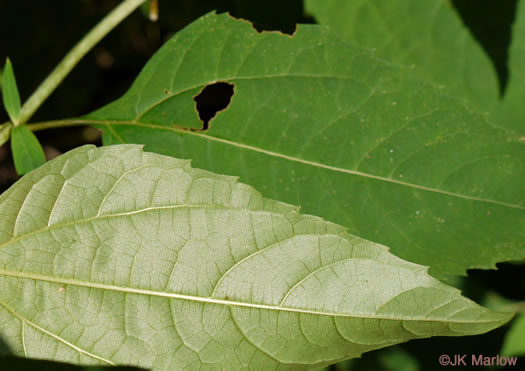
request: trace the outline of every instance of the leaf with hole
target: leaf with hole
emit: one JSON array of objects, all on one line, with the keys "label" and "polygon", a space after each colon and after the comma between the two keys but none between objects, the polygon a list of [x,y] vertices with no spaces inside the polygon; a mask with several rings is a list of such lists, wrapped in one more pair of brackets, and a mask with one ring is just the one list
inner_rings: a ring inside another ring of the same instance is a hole
[{"label": "leaf with hole", "polygon": [[[175,36],[152,58],[130,89],[121,99],[85,117],[83,122],[95,124],[104,131],[104,143],[144,143],[147,150],[182,158],[191,158],[196,166],[220,173],[240,176],[242,181],[254,186],[267,197],[302,205],[304,211],[347,226],[353,234],[388,245],[394,254],[411,261],[431,266],[430,272],[439,277],[464,273],[469,268],[494,268],[496,262],[525,259],[525,146],[514,133],[492,123],[469,107],[416,77],[412,69],[391,64],[350,43],[323,27],[302,24],[293,36],[272,32],[258,33],[246,22],[233,19],[227,15],[210,14],[201,18]],[[224,82],[235,86],[231,103],[211,120],[207,130],[198,132],[200,121],[193,100],[206,86]]]},{"label": "leaf with hole", "polygon": [[299,369],[318,367],[407,340],[432,336],[461,336],[486,332],[508,321],[513,314],[490,311],[461,296],[459,291],[429,277],[425,267],[404,261],[390,254],[386,247],[348,234],[343,227],[298,212],[297,207],[263,198],[256,190],[231,178],[192,168],[188,161],[143,152],[139,145],[122,145],[100,148],[85,146],[74,150],[33,171],[0,196],[0,331],[15,355],[87,364],[125,364],[154,369],[212,368]]}]

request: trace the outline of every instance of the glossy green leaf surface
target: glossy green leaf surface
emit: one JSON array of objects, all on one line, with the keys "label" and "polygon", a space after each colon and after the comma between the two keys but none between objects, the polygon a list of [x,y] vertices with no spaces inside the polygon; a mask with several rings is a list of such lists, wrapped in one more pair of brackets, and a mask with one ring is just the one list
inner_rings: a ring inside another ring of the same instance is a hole
[{"label": "glossy green leaf surface", "polygon": [[[84,118],[104,130],[104,143],[144,143],[147,150],[182,158],[191,158],[196,166],[220,173],[240,176],[241,180],[257,188],[266,197],[302,205],[304,212],[317,215],[350,228],[352,234],[388,245],[394,254],[411,261],[431,266],[431,274],[442,277],[448,274],[464,274],[468,268],[493,268],[498,261],[525,259],[525,145],[515,133],[487,121],[485,116],[474,113],[463,103],[415,77],[413,69],[393,65],[346,41],[324,27],[303,25],[292,37],[273,32],[258,33],[247,22],[235,20],[227,15],[208,14],[177,34],[152,58],[129,91],[119,100]],[[205,133],[186,129],[201,127],[193,99],[206,85],[219,81],[233,83],[235,92],[230,105],[210,122],[210,127]]]},{"label": "glossy green leaf surface", "polygon": [[9,59],[7,59],[5,65],[4,69],[2,73],[2,94],[4,107],[13,123],[17,124],[20,112],[21,106],[20,98],[13,69],[12,65]]},{"label": "glossy green leaf surface", "polygon": [[[20,125],[11,129],[11,149],[16,170],[19,175],[23,175],[35,169],[44,164],[46,160],[45,157],[44,152],[40,143],[32,131],[25,125]],[[8,132],[4,134],[6,135],[10,134]],[[3,129],[8,130],[8,128]]]},{"label": "glossy green leaf surface", "polygon": [[374,49],[378,56],[397,63],[414,66],[415,71],[423,77],[445,87],[443,92],[469,100],[485,112],[491,111],[498,104],[498,83],[495,71],[487,55],[465,26],[449,1],[443,0],[401,0],[397,1],[369,0],[305,0],[305,11],[314,16],[317,22],[331,27],[345,37],[360,45]]},{"label": "glossy green leaf surface", "polygon": [[459,291],[429,277],[425,267],[404,261],[390,254],[386,247],[348,234],[344,228],[313,216],[299,215],[297,207],[263,198],[259,192],[235,179],[192,168],[188,161],[143,152],[139,145],[122,145],[100,148],[85,145],[53,160],[24,177],[0,197],[0,332],[15,355],[87,364],[125,364],[162,370],[186,369],[241,369],[306,369],[357,356],[364,352],[416,338],[438,335],[454,336],[484,333],[508,321],[513,314],[490,311],[461,296]]}]

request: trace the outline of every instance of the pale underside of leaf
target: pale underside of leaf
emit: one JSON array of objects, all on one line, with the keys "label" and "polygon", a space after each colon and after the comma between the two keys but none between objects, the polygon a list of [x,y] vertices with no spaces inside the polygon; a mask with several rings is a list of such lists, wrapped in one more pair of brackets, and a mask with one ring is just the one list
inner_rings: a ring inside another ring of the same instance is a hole
[{"label": "pale underside of leaf", "polygon": [[85,146],[65,154],[24,177],[0,197],[0,333],[18,355],[88,364],[129,364],[157,369],[209,368],[218,367],[236,369],[241,367],[298,369],[320,366],[410,339],[439,335],[465,335],[485,332],[506,322],[511,315],[491,312],[460,296],[460,292],[431,278],[424,267],[396,258],[383,246],[349,235],[343,228],[316,217],[300,215],[296,207],[262,198],[258,192],[232,178],[194,169],[185,161],[143,152],[140,146],[125,145],[100,148]]},{"label": "pale underside of leaf", "polygon": [[[245,22],[234,20],[225,15],[207,15],[179,33],[153,57],[130,90],[123,98],[82,119],[104,129],[104,143],[144,143],[147,150],[182,158],[191,158],[196,166],[216,172],[240,176],[242,181],[254,186],[267,197],[302,205],[304,211],[347,226],[353,234],[388,245],[396,255],[414,262],[431,266],[430,272],[440,278],[450,274],[463,274],[469,268],[494,268],[496,262],[525,259],[525,235],[522,226],[525,221],[525,145],[514,132],[490,122],[485,116],[472,112],[465,103],[445,95],[438,89],[415,78],[412,70],[387,63],[319,26],[300,26],[292,37],[274,33],[257,33]],[[207,84],[224,80],[236,86],[230,107],[217,115],[206,132],[194,131],[200,124],[192,100]]]}]

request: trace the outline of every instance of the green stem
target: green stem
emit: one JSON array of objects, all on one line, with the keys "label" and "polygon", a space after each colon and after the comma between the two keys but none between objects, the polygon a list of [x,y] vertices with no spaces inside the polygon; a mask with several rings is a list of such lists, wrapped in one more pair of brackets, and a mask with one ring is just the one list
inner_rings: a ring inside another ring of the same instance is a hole
[{"label": "green stem", "polygon": [[111,12],[90,31],[63,59],[24,104],[20,113],[19,125],[27,122],[35,112],[76,65],[92,48],[96,44],[112,30],[117,25],[146,0],[125,0]]},{"label": "green stem", "polygon": [[94,120],[74,119],[64,119],[62,120],[56,120],[31,123],[26,126],[32,131],[38,131],[42,130],[59,128],[77,126],[88,126],[96,122]]}]

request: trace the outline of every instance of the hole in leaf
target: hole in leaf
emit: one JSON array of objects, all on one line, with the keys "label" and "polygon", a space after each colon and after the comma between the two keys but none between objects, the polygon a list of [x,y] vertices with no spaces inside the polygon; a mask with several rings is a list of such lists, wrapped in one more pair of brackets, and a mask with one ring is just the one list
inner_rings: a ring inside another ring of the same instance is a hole
[{"label": "hole in leaf", "polygon": [[217,82],[206,86],[200,93],[193,98],[196,104],[196,108],[203,125],[202,130],[208,130],[208,125],[210,120],[215,117],[218,112],[226,109],[229,105],[234,92],[234,85],[226,82]]}]

